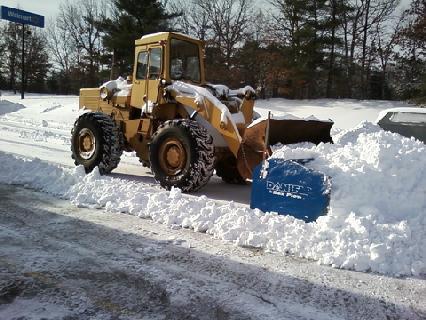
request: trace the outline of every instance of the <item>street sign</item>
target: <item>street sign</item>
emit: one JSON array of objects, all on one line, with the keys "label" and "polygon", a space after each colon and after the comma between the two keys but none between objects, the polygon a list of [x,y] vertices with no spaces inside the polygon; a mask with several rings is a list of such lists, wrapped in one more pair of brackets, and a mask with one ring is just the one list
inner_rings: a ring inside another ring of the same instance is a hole
[{"label": "street sign", "polygon": [[42,28],[44,28],[44,16],[38,15],[33,13],[18,9],[14,8],[10,8],[5,6],[1,6],[0,17],[2,19],[8,20],[13,22],[22,24],[26,24]]}]

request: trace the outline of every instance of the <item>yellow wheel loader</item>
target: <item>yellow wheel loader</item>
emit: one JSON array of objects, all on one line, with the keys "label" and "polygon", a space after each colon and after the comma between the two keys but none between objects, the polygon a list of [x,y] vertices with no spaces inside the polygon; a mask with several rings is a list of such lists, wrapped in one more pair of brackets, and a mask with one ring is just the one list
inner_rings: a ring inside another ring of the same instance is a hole
[{"label": "yellow wheel loader", "polygon": [[332,123],[312,120],[299,120],[254,119],[255,92],[250,86],[233,91],[222,85],[212,85],[206,81],[204,62],[204,42],[185,35],[172,32],[162,32],[145,36],[135,41],[135,60],[133,74],[126,80],[120,78],[106,83],[99,88],[85,88],[80,90],[79,108],[87,110],[76,120],[72,133],[72,154],[76,165],[83,165],[88,173],[97,165],[101,174],[108,173],[118,165],[122,151],[135,151],[143,165],[150,167],[156,180],[166,189],[177,187],[186,192],[196,191],[207,183],[214,172],[228,183],[244,183],[252,178],[254,168],[271,152],[269,145],[280,142],[284,144],[303,142],[331,142],[330,131]]}]

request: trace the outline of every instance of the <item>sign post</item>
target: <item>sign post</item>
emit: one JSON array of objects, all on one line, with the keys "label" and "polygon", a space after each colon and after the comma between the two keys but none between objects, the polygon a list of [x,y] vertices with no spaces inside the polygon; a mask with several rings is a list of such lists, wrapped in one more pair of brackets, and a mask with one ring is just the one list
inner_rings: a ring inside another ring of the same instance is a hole
[{"label": "sign post", "polygon": [[21,84],[21,99],[24,99],[25,83],[24,79],[25,75],[25,26],[26,24],[38,27],[40,28],[44,28],[44,16],[39,15],[19,9],[6,7],[7,6],[0,6],[0,19],[4,19],[13,22],[18,23],[22,25],[22,51]]}]

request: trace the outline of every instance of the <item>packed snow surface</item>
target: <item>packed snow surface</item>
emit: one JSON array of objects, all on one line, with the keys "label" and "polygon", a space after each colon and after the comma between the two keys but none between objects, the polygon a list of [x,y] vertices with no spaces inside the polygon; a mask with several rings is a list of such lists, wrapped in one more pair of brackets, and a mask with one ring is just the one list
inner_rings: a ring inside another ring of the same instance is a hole
[{"label": "packed snow surface", "polygon": [[[370,122],[355,122],[359,117],[373,122],[380,111],[394,106],[403,107],[404,103],[381,101],[329,100],[291,101],[283,99],[256,102],[256,110],[264,115],[270,110],[279,115],[289,111],[299,117],[331,118],[335,123],[333,134],[334,144],[275,146],[274,158],[316,158],[309,166],[331,176],[333,185],[330,211],[328,215],[308,224],[289,216],[280,216],[273,213],[263,213],[235,203],[182,194],[177,188],[169,192],[141,180],[131,180],[117,176],[100,176],[97,170],[86,176],[82,167],[72,168],[69,144],[70,132],[73,122],[78,116],[78,97],[60,96],[28,95],[24,102],[15,96],[4,93],[0,102],[0,164],[0,183],[24,185],[69,199],[78,206],[94,207],[116,212],[122,212],[154,220],[174,228],[183,227],[210,234],[217,238],[231,241],[237,245],[258,247],[266,250],[308,258],[336,267],[396,275],[417,275],[426,273],[425,222],[426,166],[425,145],[418,141],[385,131]],[[119,168],[126,170],[131,166],[140,167],[135,154],[124,153]],[[11,152],[18,155],[2,153]]]}]

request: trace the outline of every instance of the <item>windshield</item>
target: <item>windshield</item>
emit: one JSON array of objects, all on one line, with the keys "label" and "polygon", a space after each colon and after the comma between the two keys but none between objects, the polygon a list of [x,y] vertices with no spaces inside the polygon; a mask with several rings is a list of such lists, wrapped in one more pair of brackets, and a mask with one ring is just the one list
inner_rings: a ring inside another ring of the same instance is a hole
[{"label": "windshield", "polygon": [[170,48],[171,52],[170,71],[170,75],[172,80],[189,80],[195,82],[200,82],[200,71],[199,50],[197,44],[182,40],[172,38]]}]

